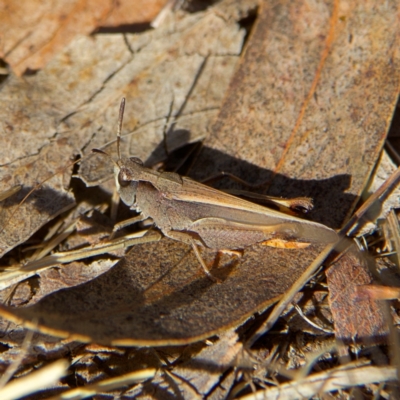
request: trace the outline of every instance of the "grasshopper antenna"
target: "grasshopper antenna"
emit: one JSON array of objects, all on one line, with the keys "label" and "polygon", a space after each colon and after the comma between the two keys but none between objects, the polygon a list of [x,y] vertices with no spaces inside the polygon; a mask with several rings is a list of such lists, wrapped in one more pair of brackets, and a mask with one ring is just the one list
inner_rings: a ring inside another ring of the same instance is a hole
[{"label": "grasshopper antenna", "polygon": [[123,118],[125,106],[125,98],[122,98],[120,105],[118,122],[117,135],[117,147],[118,159],[121,160],[120,146],[121,138],[121,134]]},{"label": "grasshopper antenna", "polygon": [[[117,146],[118,160],[121,160],[120,144],[121,138],[121,134],[123,118],[125,106],[125,98],[122,98],[120,105],[118,122],[117,131]],[[115,162],[109,154],[102,150],[93,148],[92,151],[93,153],[97,153],[105,155],[109,158],[110,158],[113,163],[119,168],[118,164]]]}]

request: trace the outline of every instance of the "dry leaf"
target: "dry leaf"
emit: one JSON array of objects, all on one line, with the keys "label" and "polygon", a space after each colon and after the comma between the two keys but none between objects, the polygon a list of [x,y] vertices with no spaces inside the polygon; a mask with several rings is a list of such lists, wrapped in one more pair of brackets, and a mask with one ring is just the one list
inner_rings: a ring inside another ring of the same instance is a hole
[{"label": "dry leaf", "polygon": [[75,262],[60,268],[54,268],[44,271],[39,274],[41,281],[39,287],[35,292],[33,297],[30,299],[29,304],[34,304],[44,297],[51,293],[55,292],[61,289],[70,288],[82,284],[95,278],[109,270],[115,263],[115,261],[107,260],[99,260],[88,265],[81,262]]},{"label": "dry leaf", "polygon": [[[206,148],[197,164],[194,174],[205,176],[222,170],[232,172],[253,183],[271,179],[271,194],[279,195],[316,197],[316,210],[311,217],[337,228],[350,212],[378,156],[398,90],[398,46],[393,39],[396,34],[394,4],[386,3],[377,11],[367,3],[320,4],[318,9],[303,3],[290,3],[285,8],[276,3],[266,3],[249,40],[248,46]],[[288,288],[317,254],[315,245],[305,249],[270,249],[258,246],[246,250],[242,260],[228,263],[225,258],[214,274],[225,280],[216,286],[203,275],[192,253],[186,257],[192,261],[180,262],[189,249],[180,243],[164,240],[158,243],[136,247],[131,252],[132,257],[92,282],[70,290],[56,293],[30,307],[3,310],[9,317],[31,321],[38,316],[42,328],[62,336],[74,335],[82,340],[134,345],[186,343],[238,324],[257,310],[262,310]],[[166,74],[152,76],[145,67],[134,81],[128,72],[129,61],[87,105],[85,111],[91,110],[91,120],[82,112],[63,120],[73,127],[79,126],[88,138],[89,131],[99,133],[95,140],[106,140],[100,134],[110,117],[106,106],[115,95],[117,85],[144,117],[146,121],[129,119],[127,130],[145,138],[154,132],[154,126],[171,126],[169,115],[180,116],[182,110],[189,110],[186,99],[192,97],[202,79],[184,81],[188,88],[182,94],[172,78],[174,92],[166,85],[145,103],[141,95],[147,85],[153,89],[153,78],[157,85]],[[199,45],[193,37],[184,36],[186,51],[174,43],[168,50],[189,64],[191,73],[204,71],[208,67],[212,45],[225,42],[224,35],[219,35],[216,41],[207,41]],[[146,36],[136,37],[129,43],[134,52],[146,48]],[[147,159],[154,149],[148,142],[135,154]],[[169,53],[162,52],[156,65],[165,68],[170,63]],[[150,136],[150,142],[160,144],[163,130],[159,128],[158,135]],[[190,20],[187,30],[196,32],[202,24]],[[89,170],[87,181],[102,179],[105,174],[97,176]],[[216,27],[220,21],[215,14],[206,13]],[[162,112],[145,113],[151,105]],[[182,119],[180,130],[185,130],[188,117]],[[97,115],[99,121],[88,127]],[[155,64],[152,52],[150,66]],[[197,114],[194,106],[190,114]],[[208,32],[212,39],[217,35]]]},{"label": "dry leaf", "polygon": [[[13,320],[31,324],[38,318],[40,329],[44,332],[83,341],[117,345],[149,345],[156,346],[187,343],[202,339],[243,322],[256,311],[263,310],[287,290],[293,281],[316,256],[323,246],[310,246],[306,254],[302,254],[302,250],[269,248],[260,245],[246,249],[241,259],[225,255],[217,260],[218,264],[211,272],[224,282],[216,285],[205,275],[189,246],[169,239],[164,239],[156,243],[135,246],[115,267],[92,281],[71,289],[51,294],[33,306],[14,308],[1,307],[2,313]],[[212,263],[216,256],[215,252],[207,251],[202,253],[206,262]],[[289,253],[290,261],[284,258]]]},{"label": "dry leaf", "polygon": [[[221,395],[219,397],[212,397],[216,399],[226,398],[220,394],[224,393],[227,394],[234,381],[232,373],[226,378],[223,373],[233,366],[235,359],[242,347],[238,340],[238,335],[232,331],[228,331],[222,335],[219,339],[206,344],[202,343],[197,343],[186,347],[173,369],[169,368],[169,371],[161,370],[153,380],[144,385],[133,390],[129,394],[133,397],[138,398],[149,393],[153,393],[152,399],[164,399],[169,395],[174,397],[178,394],[185,399],[203,399],[206,397]],[[171,353],[171,347],[165,350]],[[162,348],[158,352],[164,353]]]},{"label": "dry leaf", "polygon": [[[24,185],[20,193],[5,201],[1,210],[0,255],[25,240],[44,224],[73,204],[73,197],[65,189],[69,184],[71,170],[48,180],[43,188],[21,206],[16,206],[25,194],[52,174],[67,167],[72,158],[115,139],[115,129],[119,99],[125,94],[130,102],[126,115],[125,132],[130,132],[124,142],[124,153],[135,154],[151,162],[158,162],[167,155],[162,144],[165,128],[167,133],[167,148],[172,150],[184,144],[204,137],[211,119],[216,115],[241,50],[244,33],[234,21],[225,21],[213,12],[208,12],[178,17],[175,23],[143,34],[79,36],[38,74],[21,79],[10,77],[1,89],[0,126],[4,133],[0,156],[4,164],[0,172],[1,191],[18,184]],[[103,158],[91,160],[98,163],[81,165],[81,175],[85,181],[93,185],[109,176],[113,164]],[[203,43],[202,39],[207,34],[209,39]]]},{"label": "dry leaf", "polygon": [[[82,347],[82,343],[67,341],[63,341],[56,337],[39,333],[35,333],[32,339],[31,346],[29,352],[24,358],[22,363],[22,367],[30,364],[45,360],[49,361],[63,357],[71,352],[76,351]],[[21,350],[21,346],[27,334],[27,330],[22,326],[14,324],[1,318],[0,321],[0,330],[2,334],[0,342],[0,348],[2,349],[0,367],[0,373],[4,373],[5,369],[19,357]]]},{"label": "dry leaf", "polygon": [[[314,199],[314,209],[310,214],[311,218],[338,229],[354,207],[379,156],[397,98],[400,81],[397,71],[399,63],[398,26],[396,18],[397,1],[378,5],[372,2],[320,4],[318,8],[301,2],[287,4],[287,7],[275,7],[280,1],[270,3],[263,3],[263,10],[257,20],[240,66],[232,82],[225,102],[206,144],[212,151],[204,151],[194,169],[193,176],[200,179],[213,175],[217,171],[230,172],[253,184],[269,182],[269,195],[288,197],[310,197]],[[394,19],[388,25],[388,18]],[[217,156],[222,153],[224,158]]]},{"label": "dry leaf", "polygon": [[[201,351],[186,362],[181,364],[174,369],[174,375],[178,377],[184,382],[189,382],[203,398],[217,385],[222,375],[226,370],[234,365],[235,358],[238,356],[239,352],[243,350],[242,344],[238,340],[238,335],[233,331],[229,331],[220,336],[219,340],[211,345],[205,347]],[[187,395],[183,397],[189,398]],[[184,391],[184,384],[182,388]]]},{"label": "dry leaf", "polygon": [[[231,83],[227,97],[203,151],[194,167],[193,177],[200,180],[219,171],[229,172],[253,184],[267,183],[264,187],[270,195],[289,197],[310,197],[314,199],[314,208],[309,217],[333,228],[340,228],[353,211],[380,154],[398,96],[400,81],[398,72],[400,65],[399,42],[398,3],[394,1],[380,4],[369,1],[310,4],[302,2],[289,2],[284,8],[279,0],[262,4],[262,12],[257,20],[240,66]],[[336,329],[355,318],[366,326],[359,326],[360,336],[383,333],[382,317],[376,304],[364,304],[374,316],[372,320],[360,318],[358,306],[348,301],[346,312],[335,313]],[[343,279],[355,286],[366,282],[355,277]],[[348,330],[336,331],[342,339],[353,329],[349,326]],[[334,279],[335,269],[331,269],[330,282],[340,282],[340,276]],[[357,264],[364,272],[359,276],[370,275],[361,262]],[[340,292],[340,287],[331,287],[334,293]],[[227,182],[222,187],[233,186]],[[342,305],[336,306],[343,312]]]},{"label": "dry leaf", "polygon": [[[376,207],[371,211],[376,211],[366,216],[369,221],[357,234],[357,236],[365,235],[376,229],[377,225],[377,221],[386,218],[392,209],[400,207],[400,188],[396,187],[380,207]],[[385,150],[383,150],[379,160],[378,164],[366,191],[365,192],[363,197],[368,197],[372,194],[398,169]]]},{"label": "dry leaf", "polygon": [[[330,398],[334,398],[339,390],[342,391],[346,388],[354,388],[357,386],[368,385],[374,382],[378,382],[381,384],[385,382],[395,381],[397,377],[395,368],[386,366],[378,367],[373,366],[355,367],[351,367],[344,368],[342,367],[322,372],[312,374],[308,377],[301,380],[297,380],[281,384],[273,388],[258,391],[249,395],[240,397],[241,400],[262,400],[291,399],[298,398],[300,393],[301,398],[311,398],[315,396],[322,396],[329,392],[333,392]],[[355,394],[352,390],[351,395]]]},{"label": "dry leaf", "polygon": [[138,29],[146,27],[148,28],[149,23],[156,17],[168,0],[136,0],[132,2],[128,0],[120,0],[120,1],[113,3],[113,8],[109,15],[101,24],[101,28],[113,28],[120,31],[121,26],[136,25]]},{"label": "dry leaf", "polygon": [[137,0],[133,3],[126,1],[114,2],[110,0],[95,1],[91,0],[44,1],[28,0],[17,2],[10,0],[1,0],[0,5],[0,57],[5,59],[18,77],[27,71],[34,71],[42,69],[53,57],[73,41],[78,34],[88,35],[100,26],[111,27],[133,24],[148,23],[152,20],[164,4],[166,0]]},{"label": "dry leaf", "polygon": [[373,343],[381,342],[388,334],[388,323],[385,319],[385,315],[383,311],[382,304],[369,297],[360,295],[358,288],[362,285],[367,285],[372,283],[372,277],[365,262],[362,261],[357,254],[346,254],[338,261],[326,271],[329,287],[329,303],[334,319],[336,337],[345,342],[356,342],[360,341],[367,342],[373,341]]}]

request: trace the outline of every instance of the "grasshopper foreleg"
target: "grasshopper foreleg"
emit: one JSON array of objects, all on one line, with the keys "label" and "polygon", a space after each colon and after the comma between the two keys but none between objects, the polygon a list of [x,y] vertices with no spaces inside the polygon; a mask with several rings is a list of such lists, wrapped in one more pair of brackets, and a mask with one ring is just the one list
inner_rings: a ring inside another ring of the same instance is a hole
[{"label": "grasshopper foreleg", "polygon": [[109,240],[113,239],[116,233],[120,230],[130,225],[132,225],[138,222],[144,221],[148,218],[143,215],[144,214],[140,214],[136,216],[125,220],[115,224],[113,228],[113,230],[109,238]]}]

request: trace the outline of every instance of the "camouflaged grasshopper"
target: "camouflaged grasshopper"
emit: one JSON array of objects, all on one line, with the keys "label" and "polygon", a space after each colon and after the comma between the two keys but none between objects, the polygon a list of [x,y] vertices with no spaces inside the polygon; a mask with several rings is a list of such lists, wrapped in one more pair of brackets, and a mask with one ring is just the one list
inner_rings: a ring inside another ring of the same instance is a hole
[{"label": "camouflaged grasshopper", "polygon": [[[305,242],[306,247],[309,243],[328,243],[337,241],[337,233],[327,226],[290,215],[244,200],[195,181],[190,178],[169,172],[160,172],[144,167],[143,162],[136,157],[120,158],[120,136],[125,102],[122,98],[119,115],[117,145],[119,158],[114,167],[116,186],[122,201],[133,210],[141,214],[141,219],[151,218],[165,236],[191,245],[201,265],[208,276],[214,279],[208,270],[198,250],[198,245],[218,250],[240,250],[257,243],[267,243],[275,240],[282,241]],[[102,150],[93,149],[93,151],[105,154]]]}]

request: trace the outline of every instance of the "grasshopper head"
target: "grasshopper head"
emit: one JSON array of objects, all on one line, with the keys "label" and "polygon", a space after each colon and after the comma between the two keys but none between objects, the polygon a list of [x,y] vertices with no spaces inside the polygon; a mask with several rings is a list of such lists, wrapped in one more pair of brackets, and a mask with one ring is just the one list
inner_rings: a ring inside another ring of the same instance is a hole
[{"label": "grasshopper head", "polygon": [[121,159],[117,162],[114,168],[115,179],[117,188],[118,191],[122,200],[126,205],[131,206],[135,204],[137,187],[139,182],[141,173],[143,169],[143,163],[140,159],[135,157],[130,157],[132,158]]},{"label": "grasshopper head", "polygon": [[111,159],[114,164],[114,172],[117,190],[123,202],[130,207],[135,206],[136,196],[139,181],[143,171],[143,163],[138,157],[122,158],[120,148],[122,123],[125,105],[125,98],[123,98],[120,105],[117,133],[117,145],[118,161],[114,161],[110,155],[102,150],[98,149],[92,149],[93,152],[99,153],[105,155]]}]

